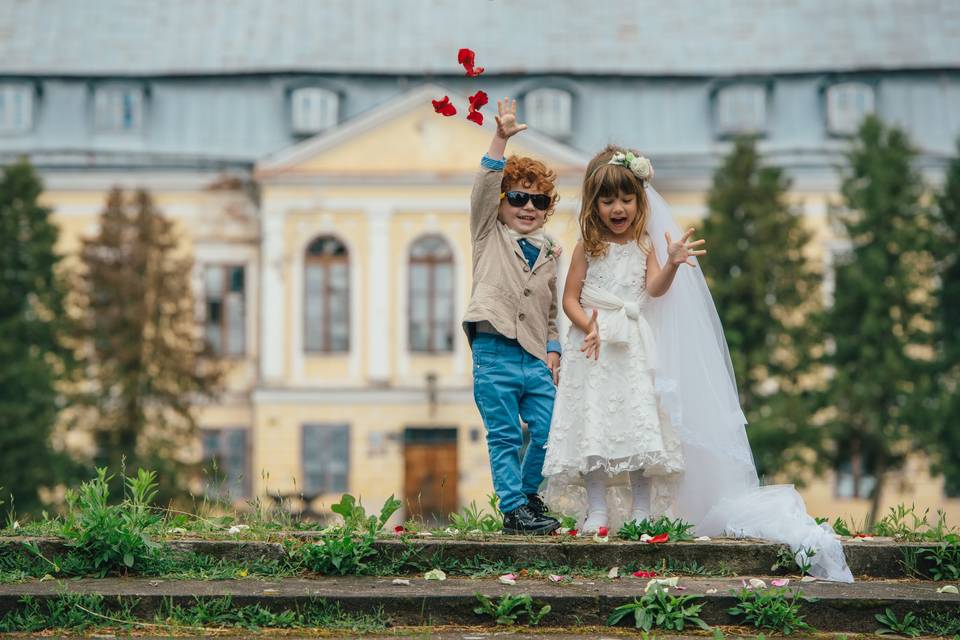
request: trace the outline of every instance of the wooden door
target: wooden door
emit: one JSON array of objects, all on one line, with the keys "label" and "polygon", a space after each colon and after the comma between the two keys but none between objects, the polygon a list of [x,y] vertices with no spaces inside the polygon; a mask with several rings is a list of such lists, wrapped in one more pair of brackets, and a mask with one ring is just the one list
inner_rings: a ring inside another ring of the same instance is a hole
[{"label": "wooden door", "polygon": [[407,516],[422,520],[429,525],[446,525],[449,521],[449,514],[458,510],[458,482],[457,428],[406,428],[404,436],[404,504]]}]

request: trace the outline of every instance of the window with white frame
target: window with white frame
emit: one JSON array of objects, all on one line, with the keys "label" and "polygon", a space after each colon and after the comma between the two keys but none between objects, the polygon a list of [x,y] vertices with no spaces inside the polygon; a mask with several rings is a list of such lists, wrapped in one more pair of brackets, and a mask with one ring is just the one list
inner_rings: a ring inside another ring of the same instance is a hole
[{"label": "window with white frame", "polygon": [[302,438],[301,457],[304,491],[309,494],[340,493],[348,491],[349,456],[349,426],[345,424],[307,424],[302,427]]},{"label": "window with white frame", "polygon": [[827,127],[830,133],[840,135],[851,135],[855,134],[864,118],[875,111],[875,100],[874,89],[870,85],[859,82],[846,82],[830,86],[826,92]]},{"label": "window with white frame", "polygon": [[755,134],[762,133],[766,130],[766,90],[764,86],[744,84],[725,87],[719,90],[716,97],[716,119],[718,132],[722,135]]},{"label": "window with white frame", "polygon": [[225,428],[221,429],[201,429],[204,466],[204,489],[205,495],[230,501],[249,497],[251,493],[251,485],[249,469],[250,459],[249,453],[248,430],[244,428]]},{"label": "window with white frame", "polygon": [[320,132],[337,124],[338,120],[339,98],[338,94],[330,90],[314,87],[305,87],[293,91],[291,95],[291,112],[292,126],[294,133],[303,134],[311,134]]},{"label": "window with white frame", "polygon": [[308,245],[304,261],[304,344],[307,352],[327,353],[348,352],[350,347],[350,267],[349,254],[346,246],[334,236],[319,236]]},{"label": "window with white frame", "polygon": [[243,356],[246,351],[245,315],[246,311],[245,290],[245,274],[243,265],[207,265],[204,272],[205,320],[205,340],[214,353],[223,356]]},{"label": "window with white frame", "polygon": [[430,235],[418,239],[411,247],[409,257],[409,308],[408,313],[409,331],[408,335],[410,350],[416,352],[437,353],[452,352],[454,344],[454,269],[453,252],[448,242],[442,236]]},{"label": "window with white frame", "polygon": [[33,122],[33,89],[30,85],[20,84],[2,84],[0,88],[0,134],[8,134],[21,133],[31,130]]},{"label": "window with white frame", "polygon": [[144,91],[141,87],[119,86],[105,86],[96,88],[94,94],[95,126],[100,132],[129,133],[140,131],[143,125],[144,115]]},{"label": "window with white frame", "polygon": [[543,88],[530,91],[524,98],[524,118],[531,128],[556,137],[563,137],[569,135],[572,129],[572,97],[569,92],[558,89]]}]

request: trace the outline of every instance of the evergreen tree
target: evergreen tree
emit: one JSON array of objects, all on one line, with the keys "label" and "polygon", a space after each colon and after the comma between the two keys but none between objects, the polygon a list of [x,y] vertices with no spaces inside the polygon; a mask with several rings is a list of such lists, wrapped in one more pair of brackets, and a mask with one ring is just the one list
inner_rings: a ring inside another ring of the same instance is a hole
[{"label": "evergreen tree", "polygon": [[875,521],[888,472],[901,467],[909,451],[925,440],[926,420],[915,405],[930,361],[931,276],[929,216],[921,204],[922,178],[910,165],[916,154],[902,130],[887,127],[875,117],[865,119],[847,155],[848,163],[842,185],[845,209],[836,215],[851,243],[850,252],[837,258],[835,301],[825,316],[830,348],[828,358],[834,372],[825,392],[835,441],[834,463],[850,460],[855,493],[861,493],[863,476],[869,472],[875,479],[867,522]]},{"label": "evergreen tree", "polygon": [[937,307],[936,318],[937,358],[934,369],[938,384],[933,393],[935,410],[930,421],[935,427],[928,451],[934,464],[933,472],[943,473],[948,492],[952,495],[960,495],[960,411],[960,253],[957,248],[960,243],[960,140],[958,140],[958,155],[949,163],[943,188],[937,200],[935,235],[939,282],[936,297]]},{"label": "evergreen tree", "polygon": [[51,211],[37,203],[43,187],[30,164],[24,160],[5,168],[0,183],[0,364],[0,485],[13,496],[15,509],[35,512],[40,505],[38,488],[60,482],[68,468],[66,456],[54,451],[51,445],[51,434],[59,415],[61,385],[71,370],[72,361],[64,340],[69,325],[64,306],[65,289],[59,270],[61,257],[54,252],[59,230],[50,219]]},{"label": "evergreen tree", "polygon": [[707,240],[708,254],[702,264],[722,320],[740,392],[741,403],[748,420],[748,434],[760,474],[784,473],[795,481],[802,481],[810,461],[809,451],[822,448],[821,430],[809,425],[814,401],[802,380],[814,365],[810,355],[818,342],[819,276],[803,253],[812,236],[801,216],[796,214],[785,200],[791,183],[780,168],[763,165],[751,138],[740,138],[715,175],[708,199],[708,213],[702,224],[702,235]]},{"label": "evergreen tree", "polygon": [[87,377],[93,387],[85,396],[93,412],[93,432],[97,448],[96,464],[107,466],[116,473],[124,466],[128,475],[141,468],[158,471],[162,500],[184,494],[191,476],[182,451],[196,439],[197,431],[193,410],[196,400],[214,395],[221,375],[207,358],[194,314],[194,303],[190,282],[193,261],[181,254],[173,224],[156,209],[149,194],[141,190],[129,199],[121,190],[113,190],[108,197],[97,237],[84,243],[82,250],[83,278],[80,288],[85,298],[84,333],[88,347]]}]

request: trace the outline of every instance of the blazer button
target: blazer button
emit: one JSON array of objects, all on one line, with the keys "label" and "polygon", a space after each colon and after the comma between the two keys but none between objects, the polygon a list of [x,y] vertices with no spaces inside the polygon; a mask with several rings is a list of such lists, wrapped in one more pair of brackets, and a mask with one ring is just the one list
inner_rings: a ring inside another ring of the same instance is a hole
[{"label": "blazer button", "polygon": [[530,271],[530,268],[528,266],[524,266],[523,268],[523,272],[525,272],[525,273]]},{"label": "blazer button", "polygon": [[525,319],[525,315],[524,313],[520,313],[518,316],[518,320],[522,321]]},{"label": "blazer button", "polygon": [[527,288],[528,289],[524,289],[523,294],[525,296],[530,296],[531,294],[531,290]]}]

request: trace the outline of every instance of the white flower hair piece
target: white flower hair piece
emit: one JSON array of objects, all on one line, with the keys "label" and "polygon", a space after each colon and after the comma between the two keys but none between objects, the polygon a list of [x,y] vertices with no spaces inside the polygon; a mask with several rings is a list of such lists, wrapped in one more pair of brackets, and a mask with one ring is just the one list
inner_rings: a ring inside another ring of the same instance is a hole
[{"label": "white flower hair piece", "polygon": [[638,178],[644,181],[648,181],[652,179],[654,175],[654,170],[649,159],[642,156],[637,156],[630,151],[625,152],[616,152],[609,161],[608,164],[623,166],[628,169]]}]

